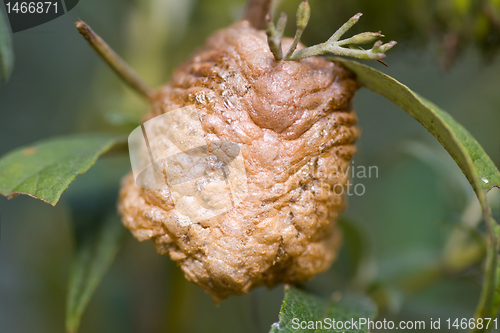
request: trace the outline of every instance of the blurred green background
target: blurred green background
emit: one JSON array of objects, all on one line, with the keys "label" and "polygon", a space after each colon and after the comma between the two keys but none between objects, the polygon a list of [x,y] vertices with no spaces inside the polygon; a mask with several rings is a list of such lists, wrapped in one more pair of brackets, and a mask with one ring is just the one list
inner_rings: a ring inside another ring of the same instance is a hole
[{"label": "blurred green background", "polygon": [[[345,224],[346,241],[338,262],[326,273],[305,284],[304,288],[325,296],[348,289],[368,291],[381,307],[381,316],[395,320],[428,320],[432,318],[471,318],[478,301],[481,281],[481,263],[461,269],[441,271],[439,264],[450,235],[457,232],[461,223],[475,223],[474,199],[459,169],[431,135],[412,118],[381,97],[366,90],[359,90],[354,103],[362,133],[354,163],[358,166],[378,166],[379,178],[353,180],[364,185],[366,194],[350,197]],[[79,18],[83,19],[140,73],[152,85],[158,86],[167,81],[173,69],[196,49],[208,35],[241,17],[245,1],[215,0],[135,0],[82,0],[73,11],[49,23],[14,35],[16,63],[10,82],[0,82],[0,156],[15,148],[46,138],[78,132],[109,131],[128,133],[148,110],[148,106],[125,87],[79,35],[73,24]],[[311,0],[312,18],[302,40],[307,46],[324,41],[344,22],[357,11],[366,14],[351,33],[382,30],[389,40],[396,39],[400,44],[388,53],[389,69],[375,62],[370,64],[394,77],[449,112],[472,133],[496,164],[500,165],[500,59],[494,55],[499,42],[498,1],[428,0]],[[77,178],[55,208],[32,198],[20,196],[12,200],[0,198],[1,239],[0,246],[0,332],[62,332],[64,328],[65,297],[74,244],[74,230],[114,209],[120,178],[130,170],[128,156],[112,155],[102,159],[86,174]],[[266,332],[277,319],[283,295],[282,285],[270,290],[260,288],[247,295],[224,300],[219,307],[196,285],[186,282],[169,258],[158,256],[151,242],[139,243],[129,235],[84,316],[80,332]],[[300,1],[283,0],[280,7],[289,15],[288,35],[294,35],[294,12]],[[498,208],[498,194],[490,203]]]}]

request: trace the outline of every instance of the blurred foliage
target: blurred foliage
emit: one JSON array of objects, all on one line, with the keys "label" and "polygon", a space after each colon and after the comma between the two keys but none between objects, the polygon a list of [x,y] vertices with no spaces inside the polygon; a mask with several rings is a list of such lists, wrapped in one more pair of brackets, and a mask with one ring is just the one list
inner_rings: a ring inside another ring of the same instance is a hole
[{"label": "blurred foliage", "polygon": [[[473,45],[477,47],[486,61],[491,61],[500,49],[500,1],[495,0],[345,0],[327,1],[311,0],[312,18],[309,25],[304,34],[308,38],[315,44],[327,39],[344,22],[355,13],[361,12],[365,14],[358,24],[356,32],[369,31],[381,31],[388,38],[404,44],[411,44],[411,47],[425,46],[432,42],[439,44],[439,55],[444,68],[449,69],[468,46]],[[298,2],[292,1],[283,1],[282,6],[288,13],[292,13]],[[293,36],[293,31],[289,30],[289,35]]]},{"label": "blurred foliage", "polygon": [[[452,257],[453,269],[440,270],[439,263],[455,242],[466,244],[467,254],[485,250],[479,203],[471,190],[461,186],[450,187],[449,183],[462,184],[465,179],[454,162],[425,129],[397,108],[369,91],[362,90],[357,93],[355,104],[363,134],[359,141],[355,165],[378,166],[381,176],[355,180],[367,187],[364,197],[350,197],[344,225],[345,243],[333,268],[300,287],[318,294],[330,295],[343,290],[367,290],[380,307],[380,316],[392,320],[426,320],[430,318],[469,317],[478,301],[483,273],[482,261],[466,267],[458,267],[464,256]],[[0,82],[0,154],[41,139],[76,132],[120,130],[126,133],[134,128],[148,110],[148,105],[132,94],[98,58],[74,29],[73,22],[80,18],[88,23],[149,82],[157,86],[167,81],[174,68],[200,46],[208,35],[236,20],[243,11],[244,1],[222,0],[129,0],[82,0],[72,12],[56,20],[13,36],[16,55],[16,68],[8,84]],[[397,78],[448,111],[474,135],[496,163],[500,163],[498,130],[500,97],[500,61],[493,57],[498,41],[493,26],[480,8],[485,1],[456,1],[470,7],[451,25],[454,1],[391,0],[311,0],[312,18],[303,39],[306,46],[324,41],[347,19],[358,11],[365,14],[356,27],[360,31],[381,31],[389,38],[400,42],[388,57],[389,68],[382,70]],[[98,201],[111,207],[115,201],[120,178],[131,169],[127,157],[106,156],[84,175],[77,178],[55,208],[30,198],[0,199],[2,234],[0,257],[0,332],[52,332],[64,330],[64,312],[73,236],[70,226],[97,221],[89,213],[99,209]],[[157,255],[152,245],[127,237],[124,245],[85,314],[80,332],[266,332],[277,317],[283,297],[283,288],[257,289],[246,295],[227,299],[218,308],[198,286],[188,283],[170,259]],[[445,59],[444,40],[447,33],[460,33],[462,59],[445,76],[435,65],[435,54]],[[290,19],[288,37],[294,34],[293,19],[299,0],[289,0],[280,2]],[[416,154],[401,153],[400,146],[406,140],[418,141],[428,147],[426,160],[415,146],[406,147]],[[499,190],[488,195],[497,218],[500,204]],[[482,19],[485,33],[478,35],[473,27]],[[429,164],[429,160],[440,161],[444,172]],[[498,18],[498,0],[492,3]]]},{"label": "blurred foliage", "polygon": [[[485,195],[493,188],[500,188],[500,173],[495,165],[479,144],[462,125],[458,123],[447,113],[428,100],[418,95],[396,80],[372,68],[363,65],[357,62],[336,57],[331,59],[340,62],[349,69],[356,74],[357,80],[365,87],[385,97],[400,107],[420,123],[437,139],[453,158],[467,178],[475,192],[480,203],[483,218],[488,231],[484,237],[487,244],[485,271],[480,300],[475,313],[475,318],[493,318],[499,313],[500,305],[500,294],[496,291],[500,289],[500,276],[496,271],[500,272],[499,247],[500,227],[493,217]],[[459,251],[459,266],[466,267],[476,263],[481,259],[482,251],[473,251],[472,255],[465,255],[468,251],[463,249],[460,243],[451,252]],[[424,277],[420,276],[420,280],[424,280],[424,286],[429,279],[432,283],[442,270],[449,270],[452,265],[446,262],[440,262],[438,267],[431,270],[430,274],[424,271]],[[491,330],[483,326],[471,329],[472,332],[487,332]],[[468,263],[462,261],[468,259],[472,261]]]},{"label": "blurred foliage", "polygon": [[[104,202],[106,208],[98,210],[98,214],[94,216],[87,211],[78,213],[74,218],[75,221],[87,219],[83,223],[75,224],[80,227],[75,229],[76,251],[72,266],[67,298],[66,329],[68,333],[73,333],[77,332],[83,314],[95,291],[101,282],[115,258],[121,244],[125,230],[116,211],[112,208],[110,213],[106,214],[106,209],[109,210],[113,206],[113,202]],[[97,221],[102,223],[94,223]]]},{"label": "blurred foliage", "polygon": [[3,79],[6,80],[9,78],[13,69],[14,61],[14,57],[13,52],[11,30],[8,21],[7,17],[4,13],[2,9],[0,9],[0,66],[2,74]]},{"label": "blurred foliage", "polygon": [[[280,321],[273,324],[270,333],[314,332],[323,332],[342,333],[346,331],[354,333],[369,333],[368,325],[357,325],[348,329],[343,325],[347,322],[357,322],[361,318],[373,320],[377,314],[376,305],[368,298],[358,295],[350,293],[337,293],[332,296],[330,300],[324,299],[293,287],[287,286],[285,289],[285,295],[282,307],[279,315]],[[343,322],[341,326],[335,322]],[[319,320],[321,325],[316,326]]]}]

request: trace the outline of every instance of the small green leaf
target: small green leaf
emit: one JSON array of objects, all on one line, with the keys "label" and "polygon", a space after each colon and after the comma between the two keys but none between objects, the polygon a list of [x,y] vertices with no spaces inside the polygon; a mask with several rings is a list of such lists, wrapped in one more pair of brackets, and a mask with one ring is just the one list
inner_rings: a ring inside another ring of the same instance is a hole
[{"label": "small green leaf", "polygon": [[[358,81],[367,88],[385,97],[403,109],[423,125],[442,145],[449,153],[461,169],[471,185],[480,202],[485,222],[488,228],[489,238],[489,245],[486,263],[486,270],[481,297],[475,316],[479,318],[493,317],[498,313],[500,302],[495,296],[495,292],[500,286],[500,279],[498,267],[499,260],[498,256],[499,244],[498,225],[491,216],[491,210],[486,201],[486,192],[495,187],[500,187],[500,172],[480,145],[464,127],[457,122],[447,113],[435,105],[415,93],[398,81],[374,69],[354,61],[334,57],[329,59],[338,62],[356,74]],[[474,332],[484,332],[488,330],[484,329],[474,329]]]},{"label": "small green leaf", "polygon": [[[370,299],[359,296],[350,294],[343,295],[339,301],[333,301],[325,300],[292,287],[285,286],[285,297],[280,312],[280,318],[279,322],[273,324],[270,333],[307,332],[347,332],[360,333],[369,331],[367,324],[363,325],[359,325],[359,318],[372,319],[377,315],[376,307]],[[337,328],[336,324],[339,320],[344,323],[349,322],[350,327],[353,322],[357,324],[350,329],[342,328]]]},{"label": "small green leaf", "polygon": [[78,329],[83,313],[91,298],[114,259],[119,249],[125,230],[116,214],[114,214],[105,218],[103,223],[94,228],[91,232],[87,232],[85,236],[81,241],[77,242],[76,252],[70,275],[69,288],[67,297],[66,320],[66,329],[68,333],[76,333]]},{"label": "small green leaf", "polygon": [[355,73],[359,82],[367,88],[385,97],[403,109],[418,121],[432,134],[436,137],[457,163],[477,194],[482,194],[494,186],[500,187],[500,173],[492,161],[479,144],[465,128],[457,122],[447,113],[432,103],[415,93],[406,86],[387,75],[355,61],[337,58],[330,59],[341,62],[344,66]]},{"label": "small green leaf", "polygon": [[12,34],[6,17],[2,9],[0,9],[0,66],[2,69],[3,78],[6,82],[8,80],[12,71],[14,64],[14,55],[12,43]]},{"label": "small green leaf", "polygon": [[96,161],[98,157],[106,152],[115,145],[123,144],[125,138],[109,135],[82,135],[76,136],[56,138],[42,141],[31,146],[19,148],[2,157],[0,161],[0,193],[10,198],[20,194],[25,194],[42,200],[53,205],[57,203],[61,195],[78,175],[85,173]]}]

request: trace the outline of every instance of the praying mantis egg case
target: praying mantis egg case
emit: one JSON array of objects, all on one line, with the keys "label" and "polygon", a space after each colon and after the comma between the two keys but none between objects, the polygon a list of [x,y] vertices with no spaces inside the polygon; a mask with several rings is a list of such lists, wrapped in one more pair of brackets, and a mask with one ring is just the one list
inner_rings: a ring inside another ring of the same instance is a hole
[{"label": "praying mantis egg case", "polygon": [[[187,279],[197,283],[217,301],[232,295],[241,294],[261,285],[271,287],[281,283],[296,283],[307,280],[329,268],[338,252],[342,237],[335,221],[345,208],[346,198],[342,191],[349,177],[345,171],[356,151],[355,142],[360,132],[356,126],[357,118],[351,108],[353,95],[359,87],[353,74],[336,64],[319,57],[313,57],[297,61],[275,61],[269,49],[265,32],[255,29],[245,20],[213,34],[204,46],[176,70],[170,82],[157,92],[148,120],[166,114],[171,118],[158,124],[149,138],[151,146],[166,147],[164,140],[172,142],[182,151],[184,143],[190,141],[194,132],[208,147],[212,143],[234,143],[238,148],[232,163],[234,179],[229,179],[239,190],[227,190],[228,179],[215,172],[181,184],[167,185],[159,189],[146,189],[138,186],[132,174],[124,177],[118,206],[124,224],[139,241],[150,239],[160,254],[169,255],[182,269]],[[175,109],[190,110],[178,119]],[[283,49],[291,45],[291,39],[283,39]]]}]

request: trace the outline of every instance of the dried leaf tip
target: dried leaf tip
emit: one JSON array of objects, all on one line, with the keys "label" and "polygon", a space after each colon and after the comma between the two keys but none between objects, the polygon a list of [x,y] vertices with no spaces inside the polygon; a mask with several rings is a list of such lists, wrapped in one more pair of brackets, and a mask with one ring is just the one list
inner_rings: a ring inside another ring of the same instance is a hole
[{"label": "dried leaf tip", "polygon": [[[341,56],[347,56],[362,59],[375,60],[379,61],[386,57],[385,53],[394,47],[397,43],[394,41],[384,44],[378,39],[385,36],[380,32],[365,32],[346,39],[340,40],[342,36],[354,26],[364,14],[360,13],[353,16],[336,31],[326,42],[297,51],[296,48],[305,29],[310,19],[310,7],[307,0],[305,0],[299,6],[297,12],[297,27],[294,39],[288,51],[284,57],[282,56],[281,41],[283,33],[277,34],[276,30],[270,16],[267,17],[267,33],[269,37],[268,42],[276,61],[287,60],[292,61],[325,54],[330,53]],[[363,49],[359,45],[367,44],[375,43],[371,49],[367,50]]]}]

